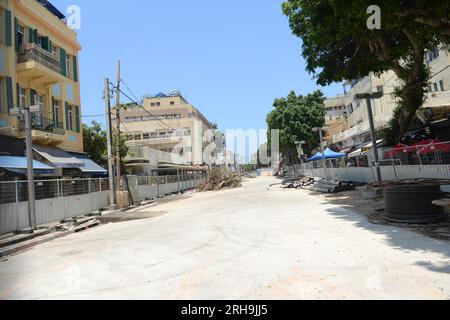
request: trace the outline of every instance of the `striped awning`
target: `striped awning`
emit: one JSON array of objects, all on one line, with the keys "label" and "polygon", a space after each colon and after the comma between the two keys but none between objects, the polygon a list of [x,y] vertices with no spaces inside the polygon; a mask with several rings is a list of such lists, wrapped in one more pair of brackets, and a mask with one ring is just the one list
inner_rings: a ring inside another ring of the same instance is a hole
[{"label": "striped awning", "polygon": [[85,165],[85,163],[61,149],[58,148],[48,147],[38,145],[34,145],[33,150],[49,162],[53,167],[58,168],[70,169],[77,168],[83,168]]}]

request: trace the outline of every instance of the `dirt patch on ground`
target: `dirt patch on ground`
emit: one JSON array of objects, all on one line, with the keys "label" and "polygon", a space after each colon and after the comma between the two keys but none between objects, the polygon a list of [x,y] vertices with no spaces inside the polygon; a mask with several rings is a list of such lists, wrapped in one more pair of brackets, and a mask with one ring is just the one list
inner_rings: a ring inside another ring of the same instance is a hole
[{"label": "dirt patch on ground", "polygon": [[448,215],[447,220],[441,223],[434,224],[416,225],[397,223],[390,222],[384,219],[384,200],[382,197],[377,199],[371,200],[364,199],[362,196],[362,191],[365,187],[359,187],[354,191],[349,191],[336,194],[323,194],[312,191],[308,191],[310,194],[321,197],[326,202],[334,205],[338,205],[368,218],[371,223],[379,225],[394,226],[406,229],[437,239],[450,241],[450,215]]}]

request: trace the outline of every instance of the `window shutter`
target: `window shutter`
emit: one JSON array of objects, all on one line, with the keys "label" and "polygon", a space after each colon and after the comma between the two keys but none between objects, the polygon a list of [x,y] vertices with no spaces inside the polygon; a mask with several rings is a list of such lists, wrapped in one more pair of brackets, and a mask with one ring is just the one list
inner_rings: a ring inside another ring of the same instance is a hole
[{"label": "window shutter", "polygon": [[7,98],[8,109],[10,109],[14,107],[13,95],[13,91],[12,78],[10,77],[6,77]]},{"label": "window shutter", "polygon": [[34,32],[32,28],[30,28],[28,29],[29,35],[29,43],[34,43],[34,39],[33,35],[34,37]]},{"label": "window shutter", "polygon": [[53,41],[49,40],[49,52],[52,52],[53,50],[52,42]]},{"label": "window shutter", "polygon": [[38,44],[39,40],[38,42],[39,38],[38,31],[36,28],[33,32],[34,36],[33,35],[34,41],[35,42],[33,43]]},{"label": "window shutter", "polygon": [[51,101],[52,105],[51,106],[53,121],[56,128],[58,125],[56,119],[55,109],[54,104],[55,106],[55,99],[52,95]]},{"label": "window shutter", "polygon": [[76,128],[76,132],[79,133],[80,133],[81,130],[80,125],[80,113],[79,106],[75,106],[75,114]]},{"label": "window shutter", "polygon": [[66,129],[69,130],[70,130],[69,125],[70,124],[69,119],[69,107],[68,102],[65,102],[65,113],[66,117],[65,115],[66,121]]},{"label": "window shutter", "polygon": [[50,51],[49,48],[49,38],[47,37],[43,37],[42,36],[41,41],[42,48],[46,50],[46,51]]},{"label": "window shutter", "polygon": [[11,47],[12,43],[12,16],[11,11],[7,10],[5,12],[5,44],[7,47]]},{"label": "window shutter", "polygon": [[36,91],[32,89],[30,89],[30,106],[34,106],[35,102],[35,99]]},{"label": "window shutter", "polygon": [[64,77],[65,76],[67,75],[66,64],[66,53],[64,49],[60,48],[60,55],[61,73]]},{"label": "window shutter", "polygon": [[73,69],[74,81],[77,82],[78,80],[78,76],[77,71],[78,73],[77,66],[77,57],[75,56],[73,56]]},{"label": "window shutter", "polygon": [[20,106],[20,101],[19,90],[20,86],[17,82],[16,84],[16,94],[17,104],[17,108],[21,107]]},{"label": "window shutter", "polygon": [[19,49],[19,45],[18,30],[18,19],[16,18],[14,18],[14,25],[15,41],[15,49],[18,53]]}]

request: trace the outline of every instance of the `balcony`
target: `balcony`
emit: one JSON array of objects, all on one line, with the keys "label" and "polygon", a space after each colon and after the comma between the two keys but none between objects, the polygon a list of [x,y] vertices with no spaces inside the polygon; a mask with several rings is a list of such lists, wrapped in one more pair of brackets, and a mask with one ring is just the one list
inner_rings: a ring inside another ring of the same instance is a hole
[{"label": "balcony", "polygon": [[[64,128],[62,122],[56,122],[51,119],[46,118],[41,115],[37,114],[33,114],[31,120],[32,134],[32,138],[34,143],[38,143],[44,145],[59,145],[65,141],[65,136],[66,132]],[[22,136],[25,137],[25,121],[21,119],[20,124],[20,131]]]},{"label": "balcony", "polygon": [[61,74],[61,65],[59,60],[51,53],[40,47],[35,44],[26,44],[21,49],[18,56],[18,72],[20,77],[31,82],[32,85],[51,85],[64,80],[64,78]]}]

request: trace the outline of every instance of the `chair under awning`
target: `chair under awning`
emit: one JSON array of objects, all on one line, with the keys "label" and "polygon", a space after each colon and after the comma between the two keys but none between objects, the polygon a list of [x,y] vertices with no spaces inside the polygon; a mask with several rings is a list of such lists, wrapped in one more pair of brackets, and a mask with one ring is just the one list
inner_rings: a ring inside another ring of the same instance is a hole
[{"label": "chair under awning", "polygon": [[57,168],[70,169],[81,168],[85,166],[84,162],[78,159],[67,152],[61,149],[52,147],[47,147],[38,145],[34,145],[33,150],[47,161],[54,167]]},{"label": "chair under awning", "polygon": [[[21,174],[27,174],[27,157],[4,156],[0,156],[0,167],[10,172]],[[40,162],[33,160],[33,169],[35,174],[53,174],[54,168]]]}]

